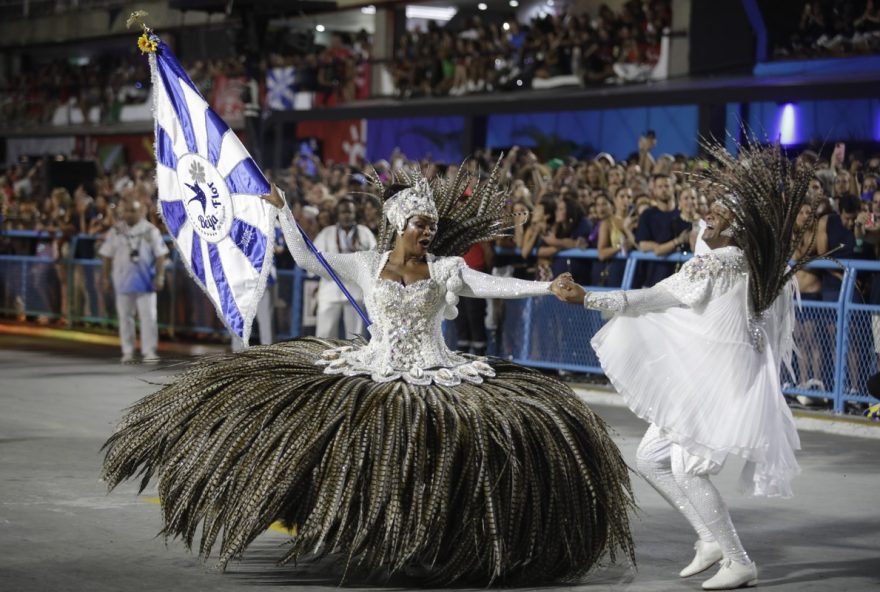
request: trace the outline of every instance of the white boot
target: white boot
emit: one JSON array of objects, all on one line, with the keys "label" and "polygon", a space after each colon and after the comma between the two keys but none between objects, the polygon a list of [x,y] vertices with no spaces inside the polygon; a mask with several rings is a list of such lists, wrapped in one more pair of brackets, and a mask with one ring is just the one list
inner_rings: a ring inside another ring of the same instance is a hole
[{"label": "white boot", "polygon": [[679,573],[679,577],[686,578],[702,572],[708,569],[720,561],[723,557],[720,545],[716,542],[706,542],[699,540],[694,544],[695,555],[690,564]]},{"label": "white boot", "polygon": [[757,585],[757,568],[754,562],[744,565],[729,559],[725,559],[721,564],[719,571],[711,578],[702,584],[703,590],[726,590],[753,586]]}]

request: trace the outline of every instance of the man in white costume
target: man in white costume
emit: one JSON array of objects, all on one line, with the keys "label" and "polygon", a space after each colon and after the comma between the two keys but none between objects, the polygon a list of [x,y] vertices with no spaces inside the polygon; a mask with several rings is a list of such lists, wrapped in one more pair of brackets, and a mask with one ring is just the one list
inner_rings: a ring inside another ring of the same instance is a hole
[{"label": "man in white costume", "polygon": [[[323,229],[314,240],[315,247],[321,252],[327,254],[335,254],[350,253],[375,249],[376,245],[375,237],[368,227],[356,223],[356,207],[351,199],[343,198],[336,205],[337,223]],[[339,322],[344,321],[344,330],[347,337],[363,334],[363,321],[334,281],[323,278],[319,282],[316,336],[324,338],[338,338]],[[358,286],[349,286],[349,290],[353,298],[362,305],[363,296]]]},{"label": "man in white costume", "polygon": [[154,363],[158,361],[157,291],[164,287],[164,268],[168,250],[158,229],[144,218],[144,208],[140,202],[129,200],[122,203],[122,221],[110,229],[99,251],[103,261],[102,271],[103,289],[109,291],[111,284],[111,269],[119,327],[123,363],[134,362],[136,332],[134,318],[136,313],[140,320],[141,350],[144,363]]},{"label": "man in white costume", "polygon": [[663,497],[684,515],[698,535],[693,561],[678,574],[685,578],[702,572],[721,561],[721,569],[701,586],[708,591],[757,585],[757,569],[741,543],[723,499],[708,477],[718,473],[731,453],[747,461],[739,483],[751,495],[791,497],[790,480],[800,471],[793,451],[801,448],[793,419],[780,391],[780,364],[790,364],[792,349],[794,273],[806,260],[792,268],[787,265],[800,238],[791,226],[806,195],[807,175],[786,160],[777,147],[742,150],[739,160],[715,148],[711,151],[721,161],[711,179],[730,192],[719,199],[707,217],[699,253],[672,276],[645,290],[586,292],[571,280],[559,292],[560,299],[615,316],[591,340],[606,375],[634,413],[651,424],[638,449],[636,468]]}]

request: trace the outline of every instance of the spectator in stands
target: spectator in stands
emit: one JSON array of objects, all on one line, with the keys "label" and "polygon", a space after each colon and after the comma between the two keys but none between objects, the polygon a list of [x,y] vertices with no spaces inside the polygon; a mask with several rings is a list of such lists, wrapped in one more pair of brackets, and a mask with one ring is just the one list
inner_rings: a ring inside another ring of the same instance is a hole
[{"label": "spectator in stands", "polygon": [[[621,186],[616,193],[613,201],[614,207],[601,222],[597,248],[599,261],[598,284],[594,273],[594,285],[619,287],[622,281],[625,261],[613,259],[618,254],[625,255],[637,245],[632,229],[636,219],[630,212],[630,189]],[[604,197],[597,201],[597,208],[606,198]],[[599,215],[604,214],[604,207]]]},{"label": "spectator in stands", "polygon": [[[349,198],[344,198],[336,204],[336,214],[337,223],[326,227],[317,236],[313,242],[319,251],[330,254],[345,253],[375,249],[377,239],[368,227],[356,223],[356,207],[354,201]],[[349,337],[362,334],[364,329],[362,320],[335,282],[322,278],[319,283],[316,337],[338,338],[340,329],[340,320],[344,323],[344,336]],[[363,308],[363,296],[356,286],[350,285],[347,289]]]},{"label": "spectator in stands", "polygon": [[[826,253],[833,249],[833,255],[839,259],[860,259],[873,256],[873,250],[870,244],[865,242],[865,224],[867,220],[867,213],[862,211],[860,198],[853,194],[845,192],[838,201],[839,213],[832,213],[820,219],[818,223],[816,241],[818,253]],[[842,285],[843,272],[836,270],[826,270],[822,277],[822,299],[827,302],[839,302]],[[848,356],[849,382],[853,390],[857,388],[859,372],[858,348],[850,347]],[[853,292],[853,301],[863,301],[863,296],[858,288]],[[834,325],[829,325],[829,335],[832,343],[835,338]]]},{"label": "spectator in stands", "polygon": [[530,265],[534,262],[534,280],[539,281],[550,281],[554,276],[552,268],[552,259],[558,249],[543,244],[543,237],[547,235],[552,226],[556,208],[555,199],[550,195],[545,195],[534,207],[530,221],[524,231],[521,249],[524,258],[528,261]]},{"label": "spectator in stands", "polygon": [[382,205],[378,198],[372,195],[365,195],[362,200],[361,212],[362,216],[362,224],[368,228],[374,235],[377,239],[381,223],[381,211]]},{"label": "spectator in stands", "polygon": [[[843,193],[838,200],[839,213],[832,213],[819,219],[816,240],[818,252],[825,253],[834,250],[833,255],[839,259],[859,259],[864,258],[870,247],[865,241],[865,223],[867,219],[866,213],[862,212],[861,201],[857,196],[851,193]],[[838,301],[841,289],[842,272],[835,270],[827,270],[822,276],[822,300],[827,301]]]},{"label": "spectator in stands", "polygon": [[[797,322],[795,328],[795,341],[798,345],[798,388],[827,391],[822,378],[822,352],[818,339],[816,315],[812,309],[800,306],[796,310]],[[794,254],[794,258],[799,260],[817,254],[816,239],[816,221],[813,217],[813,205],[805,204],[799,212],[796,221],[796,231],[804,231],[802,239]],[[796,275],[802,302],[822,301],[822,289],[821,275],[816,270],[802,269]],[[809,397],[799,396],[798,400],[803,404],[812,403]]]},{"label": "spectator in stands", "polygon": [[119,332],[122,351],[122,363],[134,362],[135,342],[135,328],[134,317],[136,312],[140,320],[141,353],[144,363],[155,363],[159,360],[157,352],[158,338],[157,303],[156,292],[164,288],[164,269],[168,250],[158,229],[144,218],[144,206],[138,201],[125,201],[122,207],[122,221],[112,228],[98,252],[103,259],[103,289],[108,292],[111,287],[111,272],[119,325]]},{"label": "spectator in stands", "polygon": [[[482,298],[465,298],[459,302],[459,312],[455,321],[457,340],[457,350],[482,357],[486,352],[487,340],[486,321],[487,301]],[[464,256],[465,263],[472,269],[485,273],[490,273],[493,265],[494,252],[490,243],[484,242],[472,245]]]},{"label": "spectator in stands", "polygon": [[[678,251],[688,243],[692,227],[690,223],[682,219],[680,210],[676,206],[673,177],[667,175],[657,174],[652,177],[652,199],[655,205],[647,209],[640,217],[636,235],[639,250],[643,252],[651,252],[658,256],[664,256]],[[675,270],[675,263],[649,262],[645,264],[643,287],[650,287],[672,274]]]},{"label": "spectator in stands", "polygon": [[[576,201],[570,197],[556,199],[553,227],[542,238],[543,245],[554,249],[554,254],[559,251],[578,248],[583,249],[587,247],[592,227],[584,212]],[[570,258],[554,257],[552,265],[553,278],[564,272],[571,273],[575,281],[581,284],[587,284],[590,280],[590,263],[588,259],[582,258]]]}]

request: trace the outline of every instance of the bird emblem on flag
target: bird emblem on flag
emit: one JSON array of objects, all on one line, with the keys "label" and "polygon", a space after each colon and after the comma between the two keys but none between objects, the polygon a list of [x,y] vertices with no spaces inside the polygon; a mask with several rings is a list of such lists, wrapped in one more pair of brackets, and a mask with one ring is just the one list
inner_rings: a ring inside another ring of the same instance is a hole
[{"label": "bird emblem on flag", "polygon": [[159,210],[185,267],[214,305],[227,328],[247,343],[254,316],[272,266],[275,217],[275,210],[258,196],[270,193],[270,185],[235,133],[209,106],[165,43],[147,27],[137,44],[149,57],[154,93],[155,147]]}]

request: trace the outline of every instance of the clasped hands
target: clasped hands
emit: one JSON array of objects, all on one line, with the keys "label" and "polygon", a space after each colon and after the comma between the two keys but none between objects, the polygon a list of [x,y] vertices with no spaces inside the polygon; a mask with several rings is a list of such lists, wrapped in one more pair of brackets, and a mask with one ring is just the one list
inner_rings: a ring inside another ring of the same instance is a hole
[{"label": "clasped hands", "polygon": [[589,309],[599,311],[608,316],[624,313],[627,309],[628,303],[626,292],[620,290],[610,291],[586,291],[574,281],[570,273],[563,273],[551,282],[550,291],[561,300],[568,303],[581,305]]},{"label": "clasped hands", "polygon": [[576,283],[570,273],[562,273],[551,282],[550,290],[559,300],[573,304],[583,305],[584,299],[586,293],[584,289]]}]

